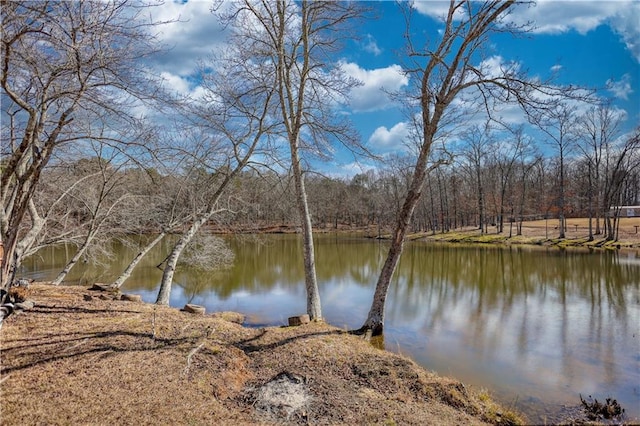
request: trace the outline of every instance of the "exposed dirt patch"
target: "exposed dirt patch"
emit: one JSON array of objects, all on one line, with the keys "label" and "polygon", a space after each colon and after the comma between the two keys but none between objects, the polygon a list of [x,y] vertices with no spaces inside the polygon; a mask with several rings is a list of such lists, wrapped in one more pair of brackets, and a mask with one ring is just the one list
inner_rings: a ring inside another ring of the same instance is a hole
[{"label": "exposed dirt patch", "polygon": [[299,327],[250,329],[228,320],[238,318],[230,314],[198,316],[167,307],[95,297],[95,293],[80,287],[56,287],[39,284],[31,286],[29,298],[35,301],[35,308],[9,317],[0,331],[1,358],[0,381],[2,423],[6,425],[45,424],[421,424],[506,424],[519,421],[517,416],[493,403],[486,394],[469,389],[462,383],[430,373],[406,358],[377,349],[362,339],[325,324],[315,323]]}]

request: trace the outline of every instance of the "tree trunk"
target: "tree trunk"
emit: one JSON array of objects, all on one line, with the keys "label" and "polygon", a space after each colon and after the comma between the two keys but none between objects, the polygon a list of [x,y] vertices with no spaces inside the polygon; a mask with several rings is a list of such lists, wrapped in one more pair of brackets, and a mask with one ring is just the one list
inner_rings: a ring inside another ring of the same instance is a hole
[{"label": "tree trunk", "polygon": [[315,259],[313,242],[312,225],[307,199],[306,191],[296,142],[291,144],[292,167],[294,176],[298,208],[302,227],[303,239],[303,250],[305,277],[305,284],[307,296],[307,313],[312,321],[322,320],[321,304],[317,281],[315,266]]},{"label": "tree trunk", "polygon": [[588,241],[594,241],[593,226],[593,192],[592,173],[591,168],[592,170],[591,162],[589,162],[588,169],[588,194],[587,192],[588,198]]},{"label": "tree trunk", "polygon": [[148,252],[158,243],[163,239],[167,232],[161,232],[157,237],[141,250],[138,253],[124,271],[111,285],[116,288],[120,288],[123,284],[130,276],[133,271],[137,265]]},{"label": "tree trunk", "polygon": [[526,177],[523,172],[522,181],[522,188],[519,206],[518,209],[519,210],[518,214],[517,231],[517,235],[522,235],[522,226],[523,222],[524,208],[526,197]]},{"label": "tree trunk", "polygon": [[595,235],[601,235],[601,228],[600,221],[602,208],[601,207],[601,196],[600,173],[599,171],[600,165],[598,161],[595,165],[595,210]]},{"label": "tree trunk", "polygon": [[606,215],[604,219],[605,231],[605,237],[607,241],[609,241],[613,240],[613,228],[612,221],[610,215]]},{"label": "tree trunk", "polygon": [[363,325],[358,331],[360,333],[369,333],[374,336],[383,334],[386,300],[391,280],[399,262],[403,249],[404,240],[416,206],[421,196],[421,190],[424,184],[427,173],[426,166],[429,152],[430,152],[431,140],[425,142],[427,148],[422,150],[415,167],[408,193],[402,207],[393,235],[387,257],[377,282],[376,287],[368,317]]},{"label": "tree trunk", "polygon": [[[5,292],[1,294],[7,295],[12,282],[15,280],[15,277],[19,263],[18,261],[19,255],[16,251],[14,246],[13,250],[7,250],[5,245],[3,243],[2,248],[3,252],[2,261],[2,285],[0,289]],[[0,303],[4,302],[4,297],[0,297]]]},{"label": "tree trunk", "polygon": [[442,184],[441,179],[440,173],[437,173],[437,185],[439,193],[440,215],[441,229],[440,231],[443,235],[447,231],[446,218],[445,206],[446,200],[445,192]]},{"label": "tree trunk", "polygon": [[559,217],[559,238],[564,240],[565,236],[565,193],[564,170],[564,152],[561,146],[560,155],[560,172],[559,205],[560,203],[559,210],[560,208]]},{"label": "tree trunk", "polygon": [[[16,244],[15,259],[16,264],[15,267],[15,271],[19,268],[24,258],[30,254],[34,254],[33,248],[38,236],[42,230],[46,222],[44,218],[40,216],[35,205],[35,203],[32,198],[29,202],[29,213],[31,221],[31,226],[29,230],[23,238]],[[12,277],[13,280],[16,277]]]},{"label": "tree trunk", "polygon": [[66,276],[77,263],[87,250],[90,244],[93,240],[95,236],[95,230],[91,230],[78,250],[64,268],[52,282],[53,285],[60,285]]},{"label": "tree trunk", "polygon": [[501,195],[500,202],[499,212],[498,217],[498,234],[502,234],[504,230],[504,190]]},{"label": "tree trunk", "polygon": [[[372,304],[365,323],[359,331],[365,333],[371,333],[372,337],[383,333],[386,300],[390,283],[402,253],[406,232],[415,208],[420,197],[420,192],[412,188],[407,197],[400,214],[399,220],[394,231],[387,257],[377,282]],[[417,178],[422,182],[424,178]]]},{"label": "tree trunk", "polygon": [[514,208],[515,207],[511,206],[511,216],[509,222],[510,226],[509,227],[509,238],[512,238],[513,222],[514,212]]},{"label": "tree trunk", "polygon": [[176,243],[167,259],[162,278],[157,298],[155,303],[159,305],[169,305],[172,284],[174,275],[180,255],[185,248],[193,238],[204,223],[211,217],[212,213],[210,213],[193,222],[189,229],[184,233]]},{"label": "tree trunk", "polygon": [[484,226],[485,220],[484,209],[485,211],[484,204],[484,194],[479,166],[476,169],[477,186],[478,196],[477,203],[478,201],[479,219],[479,228],[481,231],[481,233],[484,233]]}]

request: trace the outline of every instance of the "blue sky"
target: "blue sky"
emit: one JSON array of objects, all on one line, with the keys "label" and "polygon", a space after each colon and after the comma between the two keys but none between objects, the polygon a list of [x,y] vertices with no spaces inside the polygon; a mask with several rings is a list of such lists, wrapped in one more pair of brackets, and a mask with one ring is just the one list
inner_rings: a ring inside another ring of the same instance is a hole
[{"label": "blue sky", "polygon": [[[525,37],[515,38],[509,35],[501,35],[491,39],[491,54],[496,63],[515,61],[531,75],[544,78],[555,72],[558,84],[571,84],[596,89],[599,97],[611,99],[614,107],[626,114],[623,131],[629,132],[640,123],[640,1],[607,0],[593,1],[565,0],[539,0],[535,7],[517,7],[509,18],[516,22],[533,22],[535,29]],[[403,44],[404,20],[394,1],[369,2],[378,12],[379,19],[363,22],[358,28],[360,39],[348,43],[339,60],[349,74],[361,80],[363,85],[351,92],[349,114],[364,143],[375,152],[385,155],[399,150],[398,143],[406,134],[408,127],[400,110],[381,90],[393,91],[406,86],[409,80],[402,74],[402,59],[397,55]],[[193,0],[173,2],[169,0],[154,12],[154,18],[161,20],[180,19],[161,29],[161,40],[173,48],[152,64],[170,86],[183,93],[197,96],[200,89],[193,77],[197,60],[219,47],[224,35],[210,11],[212,1]],[[415,26],[434,38],[443,25],[438,20],[448,3],[439,1],[419,1],[414,3],[417,10]],[[351,175],[376,166],[366,160],[355,164],[352,156],[339,149],[333,162],[314,165],[327,173]]]}]

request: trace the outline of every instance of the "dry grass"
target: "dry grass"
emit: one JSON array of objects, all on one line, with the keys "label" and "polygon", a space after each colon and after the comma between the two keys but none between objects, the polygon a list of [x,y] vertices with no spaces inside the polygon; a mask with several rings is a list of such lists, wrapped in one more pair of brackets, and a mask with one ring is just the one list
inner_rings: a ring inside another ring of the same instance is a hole
[{"label": "dry grass", "polygon": [[408,359],[375,348],[364,340],[333,327],[319,323],[299,327],[252,329],[236,324],[237,314],[197,316],[166,307],[94,297],[95,293],[79,287],[54,287],[40,284],[32,286],[30,298],[37,303],[34,309],[10,317],[0,331],[1,357],[1,417],[3,425],[50,424],[308,424],[481,424],[485,422],[504,424],[521,421],[516,415],[496,405],[487,397],[465,387],[462,383],[427,372]]},{"label": "dry grass", "polygon": [[517,235],[516,224],[513,224],[512,234],[509,238],[509,223],[505,223],[503,233],[499,234],[495,233],[495,227],[489,227],[489,234],[481,234],[476,228],[467,228],[463,230],[457,230],[442,234],[423,233],[414,235],[412,239],[423,238],[438,241],[480,243],[516,244],[535,245],[555,245],[564,247],[573,246],[580,247],[640,250],[640,217],[630,218],[620,218],[619,235],[618,241],[606,241],[603,234],[594,235],[594,241],[588,241],[588,218],[570,218],[566,220],[565,240],[558,239],[558,220],[543,220],[523,222],[522,235]]}]

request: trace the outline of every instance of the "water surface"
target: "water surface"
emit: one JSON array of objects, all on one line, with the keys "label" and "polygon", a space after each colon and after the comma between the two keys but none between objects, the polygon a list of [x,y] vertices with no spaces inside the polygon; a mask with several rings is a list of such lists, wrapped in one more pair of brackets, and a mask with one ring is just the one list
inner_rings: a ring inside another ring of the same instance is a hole
[{"label": "water surface", "polygon": [[[640,257],[633,253],[573,251],[553,249],[437,245],[432,243],[412,242],[407,244],[390,290],[386,314],[385,343],[387,349],[408,355],[426,368],[476,386],[486,388],[505,405],[518,407],[534,422],[554,421],[564,407],[579,404],[579,394],[615,398],[622,404],[631,420],[640,417]],[[306,312],[300,238],[294,235],[268,235],[263,237],[230,237],[228,241],[237,256],[231,269],[205,273],[181,268],[176,275],[171,298],[172,307],[193,303],[207,306],[207,311],[230,310],[245,313],[249,325],[283,325],[288,317]],[[385,242],[331,235],[318,235],[316,239],[316,265],[324,315],[328,322],[346,328],[360,328],[368,311],[376,280],[386,254]],[[125,285],[124,291],[142,294],[145,301],[154,302],[162,272],[155,266],[165,258],[168,248],[168,244],[153,251]],[[81,265],[67,278],[74,283],[110,282],[135,254],[130,247],[117,246],[116,255],[102,266]],[[52,279],[71,254],[63,248],[49,250],[25,263],[22,274],[42,279]]]}]

